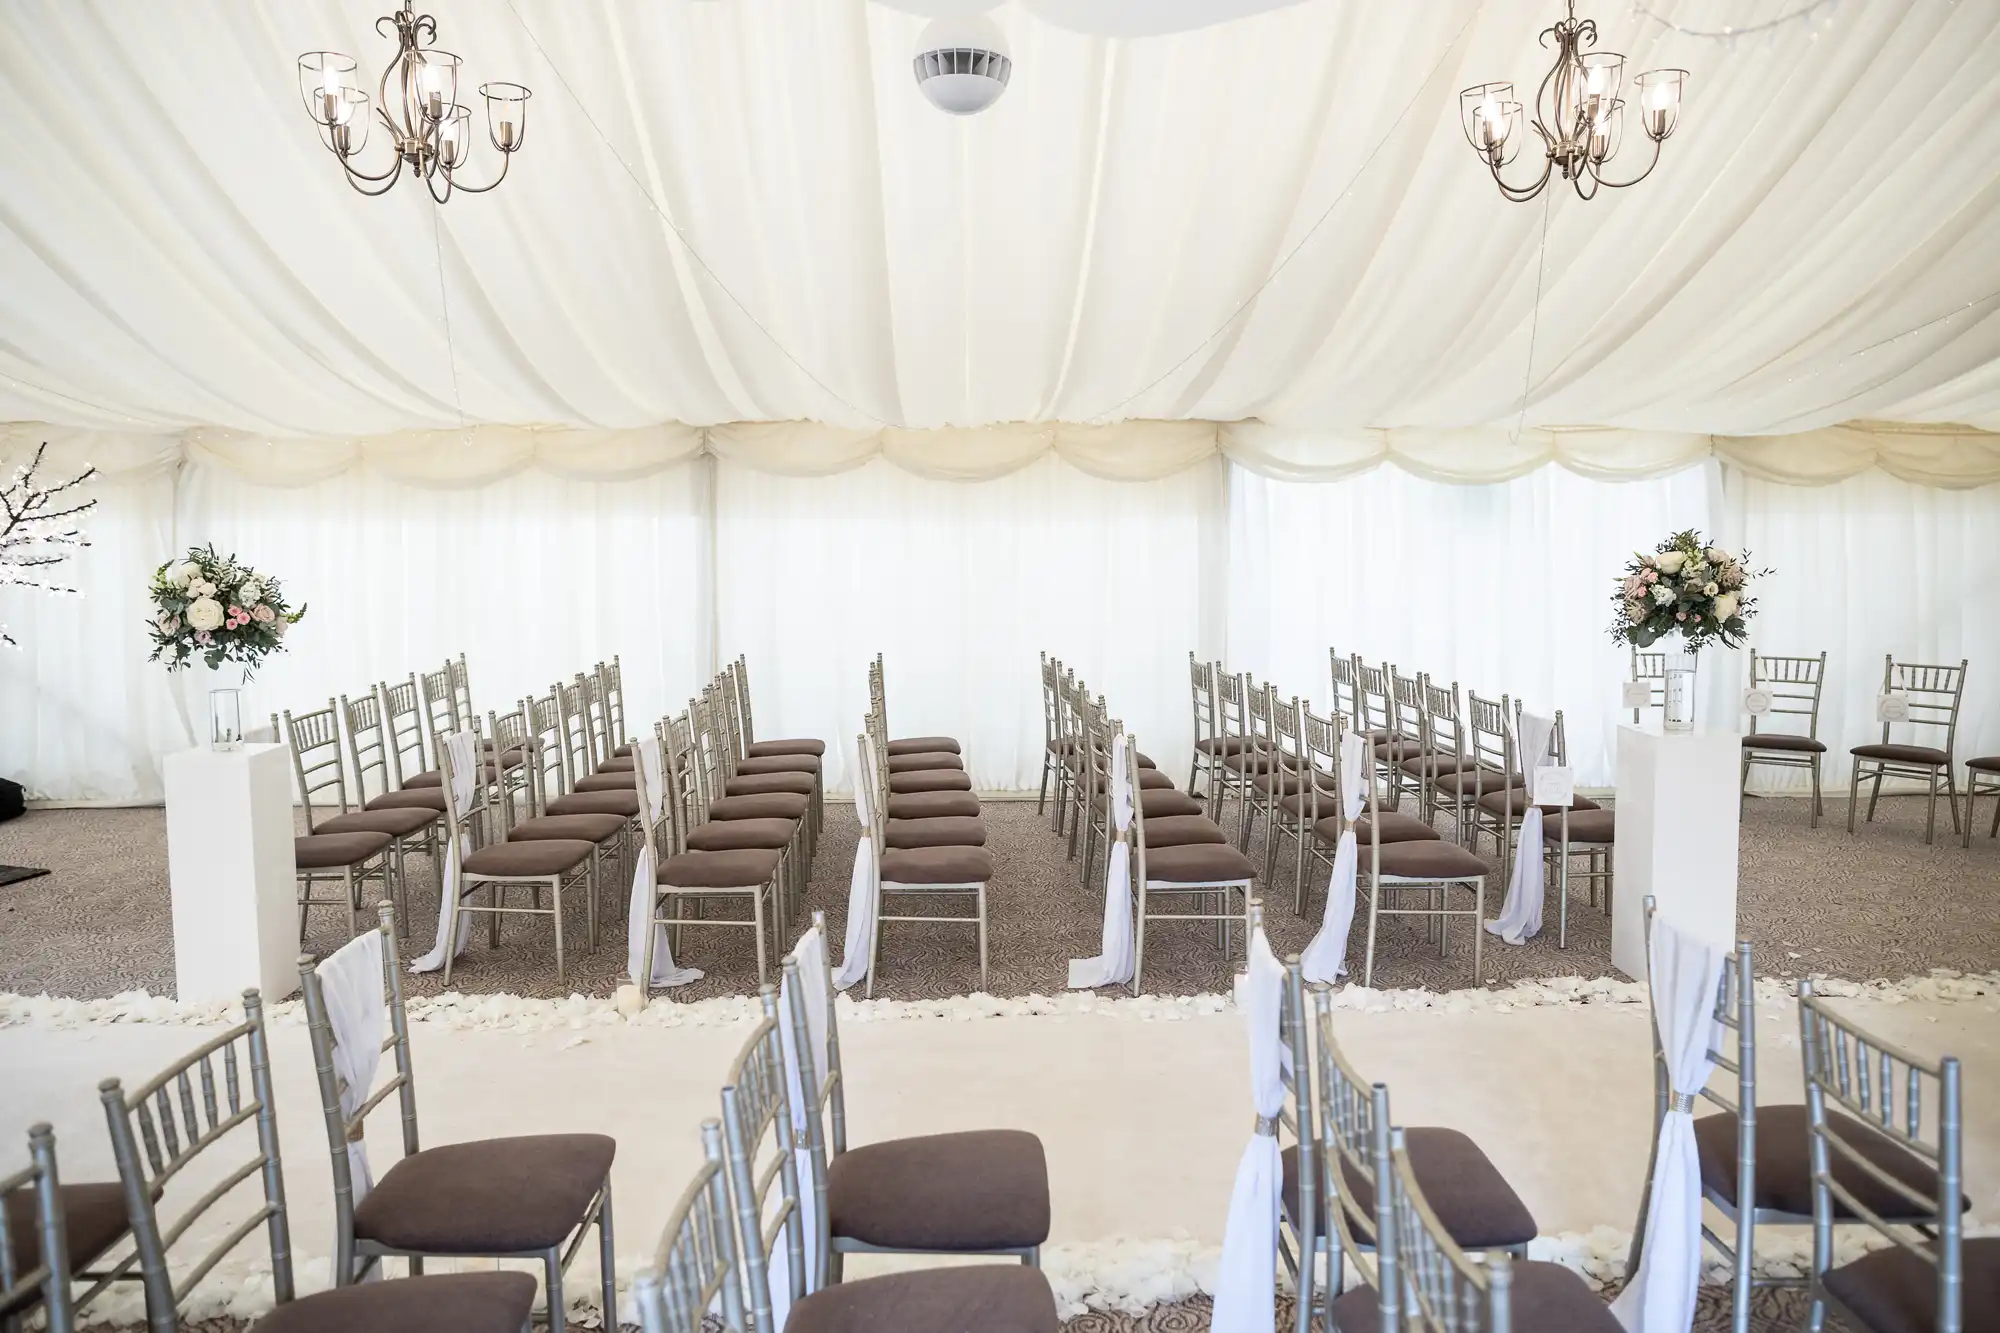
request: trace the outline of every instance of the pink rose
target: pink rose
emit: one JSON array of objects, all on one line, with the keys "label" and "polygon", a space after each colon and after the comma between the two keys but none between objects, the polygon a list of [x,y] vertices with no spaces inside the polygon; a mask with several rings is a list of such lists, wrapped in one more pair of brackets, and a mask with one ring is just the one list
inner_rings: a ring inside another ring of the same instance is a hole
[{"label": "pink rose", "polygon": [[265,604],[259,604],[252,613],[253,617],[256,621],[268,623],[275,618],[275,614],[271,607]]},{"label": "pink rose", "polygon": [[1688,618],[1688,614],[1685,610],[1677,612],[1676,617],[1677,621],[1686,621]]},{"label": "pink rose", "polygon": [[197,631],[194,637],[197,643],[206,644],[210,642],[213,637],[209,631],[204,630]]},{"label": "pink rose", "polygon": [[1647,568],[1640,577],[1641,577],[1645,583],[1650,584],[1656,582],[1658,577],[1656,569]]}]

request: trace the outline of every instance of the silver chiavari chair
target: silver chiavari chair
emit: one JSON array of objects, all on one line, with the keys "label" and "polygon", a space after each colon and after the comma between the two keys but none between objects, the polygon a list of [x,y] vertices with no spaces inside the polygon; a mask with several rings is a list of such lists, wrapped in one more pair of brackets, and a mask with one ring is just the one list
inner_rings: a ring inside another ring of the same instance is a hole
[{"label": "silver chiavari chair", "polygon": [[[962,747],[957,739],[946,736],[917,736],[888,740],[885,757],[924,753],[941,753],[962,754]],[[878,652],[870,666],[869,677],[873,709],[882,717],[885,733],[887,728],[886,683],[882,654]]]},{"label": "silver chiavari chair", "polygon": [[[1851,1327],[1874,1333],[1960,1333],[1989,1324],[2000,1303],[2000,1236],[1969,1240],[1963,1236],[1963,1115],[1960,1062],[1952,1056],[1928,1060],[1871,1035],[1816,995],[1810,979],[1799,980],[1798,990],[1809,1128],[1814,1240],[1807,1327],[1819,1328],[1830,1309]],[[1928,1193],[1875,1164],[1869,1139],[1855,1133],[1858,1127],[1893,1144],[1934,1172]],[[1844,1210],[1890,1244],[1846,1264],[1834,1260],[1834,1228]],[[1856,1175],[1894,1193],[1910,1221],[1883,1216],[1850,1181]]]},{"label": "silver chiavari chair", "polygon": [[570,791],[575,793],[629,791],[633,786],[632,770],[627,762],[610,769],[602,768],[589,718],[589,701],[579,682],[566,685],[556,681],[550,689],[556,699],[561,731],[562,754]]},{"label": "silver chiavari chair", "polygon": [[[1081,881],[1086,889],[1091,888],[1095,851],[1100,844],[1108,851],[1115,837],[1109,799],[1112,750],[1122,732],[1122,723],[1109,717],[1102,697],[1093,702],[1086,698],[1078,709],[1084,720],[1080,739],[1079,808],[1082,812],[1071,825],[1072,833],[1080,826],[1085,837]],[[1151,766],[1146,756],[1133,752],[1136,766],[1128,773],[1137,799],[1156,824],[1156,847],[1225,841],[1218,826],[1206,816],[1203,801],[1173,788],[1170,777]]]},{"label": "silver chiavari chair", "polygon": [[578,672],[573,676],[572,689],[580,707],[594,773],[611,774],[629,771],[634,761],[629,753],[617,754],[617,740],[613,733],[609,705],[602,688],[601,678],[595,673]]},{"label": "silver chiavari chair", "polygon": [[[386,887],[396,903],[399,917],[407,925],[406,860],[409,851],[435,847],[440,814],[427,803],[369,810],[350,800],[342,766],[338,707],[331,698],[325,708],[299,714],[284,710],[282,731],[273,718],[274,733],[287,739],[303,808],[307,838],[321,836],[370,835],[364,844],[358,839],[354,854],[362,861],[373,860],[374,834],[389,838]],[[330,804],[337,812],[329,816],[315,812]]]},{"label": "silver chiavari chair", "polygon": [[[1256,869],[1242,852],[1225,842],[1196,842],[1148,848],[1147,825],[1162,795],[1185,796],[1172,791],[1141,792],[1137,792],[1131,831],[1134,884],[1137,900],[1133,994],[1141,994],[1147,922],[1214,922],[1218,945],[1225,961],[1231,956],[1231,926],[1241,924],[1247,952]],[[1121,741],[1127,748],[1127,773],[1137,773],[1136,742],[1127,732]],[[1155,898],[1165,903],[1189,902],[1181,911],[1154,911]]]},{"label": "silver chiavari chair", "polygon": [[1342,656],[1336,648],[1329,646],[1329,652],[1333,715],[1340,717],[1347,728],[1351,730],[1358,726],[1360,721],[1357,691],[1356,659],[1352,656]]},{"label": "silver chiavari chair", "polygon": [[440,777],[429,747],[433,733],[427,726],[417,677],[413,674],[394,685],[384,680],[377,687],[387,769],[393,792],[439,786]]},{"label": "silver chiavari chair", "polygon": [[[1305,756],[1313,777],[1312,786],[1296,796],[1285,797],[1285,809],[1297,809],[1303,819],[1309,815],[1310,840],[1302,847],[1295,869],[1309,879],[1298,882],[1297,912],[1305,918],[1309,899],[1308,881],[1319,881],[1322,869],[1330,877],[1338,841],[1347,827],[1342,796],[1339,751],[1346,724],[1339,717],[1321,718],[1306,708],[1300,712]],[[1371,815],[1363,811],[1353,823],[1359,843],[1379,834],[1381,842],[1440,841],[1441,835],[1425,821],[1400,812],[1378,811]]]},{"label": "silver chiavari chair", "polygon": [[[797,950],[782,961],[784,1018],[796,1056],[805,1115],[794,1139],[808,1150],[811,1178],[799,1184],[816,1196],[824,1229],[815,1248],[825,1264],[810,1286],[842,1281],[846,1253],[940,1254],[1006,1256],[1035,1268],[1049,1231],[1051,1211],[1046,1152],[1038,1136],[1021,1130],[992,1129],[932,1134],[879,1141],[850,1149],[847,1142],[845,1092],[832,973],[822,946],[815,966],[802,966]],[[816,1060],[821,1047],[810,1020],[807,987],[823,998],[825,1069]],[[815,911],[811,926],[825,939],[824,915]]]},{"label": "silver chiavari chair", "polygon": [[[1417,800],[1420,818],[1426,813],[1424,806],[1428,799],[1428,787],[1422,769],[1429,747],[1422,684],[1418,676],[1404,676],[1393,663],[1386,668],[1390,685],[1389,708],[1391,737],[1374,745],[1376,764],[1388,786],[1388,805],[1391,810],[1400,810],[1405,794]],[[1403,765],[1410,760],[1417,760],[1417,772],[1408,771]]]},{"label": "silver chiavari chair", "polygon": [[1191,650],[1188,655],[1192,711],[1195,741],[1187,791],[1191,794],[1211,790],[1202,786],[1204,778],[1211,784],[1218,781],[1217,771],[1222,755],[1241,746],[1238,738],[1225,738],[1216,687],[1219,663],[1199,661]]},{"label": "silver chiavari chair", "polygon": [[691,701],[689,713],[656,729],[665,747],[668,727],[674,728],[673,747],[662,752],[679,754],[670,776],[675,811],[682,817],[680,845],[687,852],[777,851],[780,855],[779,892],[773,915],[775,940],[783,938],[803,897],[809,873],[809,804],[802,805],[795,790],[736,790],[734,795],[719,795],[711,786],[716,772],[699,758],[697,717],[706,716],[712,729],[714,708],[704,710],[700,701]]},{"label": "silver chiavari chair", "polygon": [[710,1118],[701,1124],[704,1162],[675,1205],[648,1268],[634,1277],[633,1292],[642,1333],[706,1333],[718,1311],[723,1333],[743,1333],[750,1328],[744,1308],[744,1289],[739,1274],[720,1122]]},{"label": "silver chiavari chair", "polygon": [[1451,804],[1455,821],[1458,816],[1456,789],[1440,789],[1439,778],[1465,768],[1468,762],[1458,683],[1454,680],[1448,689],[1439,686],[1426,674],[1419,676],[1424,742],[1421,753],[1400,760],[1401,771],[1421,784],[1420,817],[1427,822],[1434,820],[1438,804]]},{"label": "silver chiavari chair", "polygon": [[[529,722],[534,701],[524,699],[516,711],[507,715],[489,714],[489,729],[511,749],[518,749],[525,761],[514,771],[520,776],[519,810],[516,814],[511,796],[505,841],[580,840],[593,843],[592,882],[615,886],[629,881],[631,838],[636,820],[619,809],[551,811],[545,784],[548,767],[540,752],[540,738]],[[594,951],[599,942],[597,914],[590,913],[590,948]]]},{"label": "silver chiavari chair", "polygon": [[630,783],[608,782],[603,788],[589,791],[573,791],[574,774],[569,750],[560,689],[552,686],[549,694],[523,701],[530,738],[527,757],[534,770],[531,778],[538,813],[550,817],[578,814],[613,814],[628,821],[635,821],[638,813],[638,798]]},{"label": "silver chiavari chair", "polygon": [[[566,982],[563,888],[584,890],[590,941],[597,940],[598,844],[579,838],[552,837],[510,842],[513,819],[512,801],[496,795],[491,784],[477,778],[470,782],[471,800],[462,808],[453,780],[457,767],[445,736],[433,741],[440,759],[447,802],[447,836],[470,836],[472,850],[457,859],[454,881],[444,885],[440,910],[453,918],[444,939],[455,942],[457,915],[468,912],[488,916],[489,947],[499,948],[501,918],[510,915],[545,916],[551,919],[559,984]],[[469,736],[475,764],[490,772],[476,724],[459,735]],[[456,959],[456,949],[447,946],[443,982],[450,986]],[[527,906],[509,905],[509,890],[528,889],[532,898]],[[486,902],[474,903],[471,896],[484,889]],[[542,906],[542,888],[549,889],[549,906]]]},{"label": "silver chiavari chair", "polygon": [[1749,661],[1750,687],[1768,692],[1771,701],[1767,716],[1806,717],[1805,732],[1760,731],[1761,717],[1751,713],[1748,733],[1743,738],[1741,785],[1745,793],[1752,766],[1808,770],[1811,782],[1810,827],[1816,828],[1823,812],[1821,788],[1822,763],[1828,747],[1816,737],[1827,655],[1824,651],[1816,657],[1763,655],[1752,648]]},{"label": "silver chiavari chair", "polygon": [[1392,740],[1395,736],[1392,695],[1389,681],[1391,669],[1387,662],[1379,667],[1371,667],[1357,656],[1352,659],[1354,682],[1355,711],[1354,728],[1360,730],[1371,746]]},{"label": "silver chiavari chair", "polygon": [[1883,693],[1901,695],[1909,701],[1907,725],[1918,735],[1923,727],[1941,735],[1942,747],[1890,742],[1893,724],[1883,721],[1881,742],[1852,747],[1848,831],[1852,834],[1860,784],[1865,780],[1873,780],[1866,820],[1873,823],[1884,777],[1920,778],[1928,783],[1927,843],[1934,843],[1940,776],[1944,781],[1954,834],[1960,831],[1953,753],[1968,661],[1963,659],[1957,666],[1897,662],[1891,654],[1885,658]]},{"label": "silver chiavari chair", "polygon": [[[760,985],[765,979],[786,896],[782,888],[788,860],[784,851],[758,847],[716,851],[690,851],[688,841],[693,823],[688,794],[702,791],[697,770],[702,761],[692,719],[674,718],[660,725],[663,755],[664,801],[651,801],[648,775],[638,766],[633,770],[640,799],[640,833],[656,850],[656,875],[650,910],[651,925],[666,927],[677,958],[684,926],[752,931]],[[792,821],[804,820],[807,797],[779,793],[740,796],[717,817],[713,802],[707,812],[710,819],[785,817],[771,812],[785,810]],[[749,918],[710,916],[704,909],[710,903],[748,903]],[[647,928],[641,975],[652,978],[657,931]],[[662,805],[664,818],[656,820],[652,810]]]},{"label": "silver chiavari chair", "polygon": [[595,666],[594,671],[598,692],[604,702],[605,714],[612,745],[610,756],[620,758],[630,757],[631,748],[625,699],[622,682],[622,666],[619,656],[615,654],[608,663],[600,661]]},{"label": "silver chiavari chair", "polygon": [[732,706],[732,692],[727,672],[702,692],[711,732],[727,754],[731,779],[760,779],[773,776],[776,781],[752,784],[743,790],[799,791],[799,777],[809,779],[804,792],[809,796],[808,831],[815,841],[823,821],[823,793],[822,762],[820,756],[798,752],[749,755],[736,708]]},{"label": "silver chiavari chair", "polygon": [[[370,882],[378,885],[381,898],[394,902],[401,897],[401,877],[396,859],[397,840],[388,833],[353,829],[341,832],[323,832],[294,837],[294,865],[299,897],[299,936],[302,946],[309,931],[311,910],[320,907],[340,908],[346,911],[350,936],[356,931],[355,914],[363,910],[363,891]],[[270,723],[274,736],[282,736],[279,715],[271,714]],[[325,897],[315,892],[316,888],[338,886],[337,894]],[[300,767],[294,750],[295,769]]]},{"label": "silver chiavari chair", "polygon": [[[443,796],[436,786],[402,787],[400,768],[392,766],[398,757],[390,741],[390,728],[384,723],[383,687],[378,687],[367,694],[354,698],[342,694],[339,699],[342,727],[346,739],[349,768],[355,779],[355,797],[365,811],[417,808],[430,810],[434,817],[443,815]],[[425,833],[425,849],[436,855],[439,823],[435,817]],[[377,794],[370,797],[371,786]]]},{"label": "silver chiavari chair", "polygon": [[1093,798],[1088,778],[1093,721],[1093,700],[1087,685],[1069,673],[1066,677],[1064,712],[1066,742],[1063,755],[1064,765],[1063,798],[1057,812],[1056,827],[1058,834],[1066,836],[1066,857],[1075,858],[1080,826],[1088,820]]},{"label": "silver chiavari chair", "polygon": [[[1370,988],[1380,919],[1386,916],[1415,916],[1427,919],[1442,958],[1448,952],[1448,924],[1453,917],[1467,918],[1473,940],[1475,988],[1483,983],[1484,904],[1488,867],[1480,857],[1454,842],[1420,839],[1393,841],[1381,807],[1377,765],[1364,765],[1365,803],[1369,824],[1356,829],[1360,855],[1358,879],[1368,895],[1368,931],[1362,985]],[[1466,907],[1452,907],[1452,890],[1467,891],[1470,901]],[[1421,905],[1406,905],[1414,894]],[[1404,905],[1391,905],[1392,897]]]},{"label": "silver chiavari chair", "polygon": [[[1977,799],[1985,794],[2000,797],[2000,754],[1976,757],[1966,760],[1965,820],[1962,835],[1962,846],[1969,849],[1974,827],[1974,812]],[[2000,801],[1996,801],[1993,819],[1988,838],[2000,837]]]},{"label": "silver chiavari chair", "polygon": [[1244,683],[1244,720],[1249,752],[1258,757],[1258,764],[1243,769],[1247,782],[1237,833],[1237,847],[1248,855],[1260,815],[1265,818],[1267,845],[1270,838],[1270,819],[1277,800],[1283,794],[1286,776],[1295,776],[1295,770],[1287,770],[1287,757],[1278,750],[1273,713],[1276,691],[1271,682],[1253,686],[1246,676]]},{"label": "silver chiavari chair", "polygon": [[818,771],[803,771],[795,765],[819,762],[809,756],[774,756],[755,759],[755,769],[745,769],[739,759],[728,728],[723,697],[713,684],[688,706],[696,759],[701,764],[707,793],[712,797],[787,797],[784,818],[796,818],[799,862],[802,871],[811,860],[817,836],[817,798],[820,788]]},{"label": "silver chiavari chair", "polygon": [[30,1165],[0,1179],[0,1199],[7,1202],[4,1224],[0,1224],[0,1323],[15,1333],[28,1313],[39,1308],[47,1333],[71,1333],[76,1327],[76,1312],[70,1284],[69,1224],[58,1170],[52,1126],[44,1122],[32,1125],[28,1131]]},{"label": "silver chiavari chair", "polygon": [[[1292,1278],[1296,1294],[1294,1333],[1313,1333],[1316,1311],[1325,1300],[1315,1273],[1319,1256],[1330,1251],[1324,1229],[1325,1210],[1320,1198],[1318,1148],[1314,1125],[1314,1093],[1304,983],[1298,955],[1285,959],[1285,978],[1281,994],[1280,1033],[1290,1060],[1280,1061],[1279,1072],[1285,1096],[1277,1118],[1279,1131],[1290,1130],[1294,1144],[1281,1151],[1290,1191],[1282,1191],[1278,1242],[1279,1258]],[[1252,907],[1252,930],[1261,928],[1261,908]]]},{"label": "silver chiavari chair", "polygon": [[[1318,800],[1308,789],[1325,783],[1322,793],[1334,790],[1331,779],[1315,768],[1302,731],[1305,710],[1298,698],[1276,699],[1275,688],[1267,686],[1274,696],[1269,703],[1275,764],[1264,790],[1267,817],[1264,874],[1267,894],[1275,876],[1280,844],[1289,838],[1293,846],[1295,872],[1302,867],[1306,844],[1312,839]],[[1295,879],[1295,901],[1302,911],[1304,885]],[[1326,796],[1329,807],[1334,798]]]},{"label": "silver chiavari chair", "polygon": [[473,704],[469,683],[469,673],[465,654],[461,652],[455,659],[447,658],[445,665],[445,670],[452,692],[452,710],[455,719],[466,720],[479,715]]},{"label": "silver chiavari chair", "polygon": [[[1513,726],[1517,711],[1515,703],[1504,693],[1498,701],[1485,698],[1473,691],[1467,691],[1464,722],[1467,745],[1460,768],[1451,772],[1439,772],[1429,784],[1434,806],[1449,806],[1454,811],[1457,841],[1476,852],[1482,825],[1476,816],[1487,794],[1523,784],[1514,745]],[[1496,831],[1495,845],[1498,849],[1502,840]]]},{"label": "silver chiavari chair", "polygon": [[730,679],[734,702],[740,716],[744,755],[751,757],[793,754],[804,754],[823,759],[827,748],[825,741],[814,738],[778,738],[758,739],[754,723],[751,692],[747,674],[747,658],[740,653],[727,672]]},{"label": "silver chiavari chair", "polygon": [[1215,782],[1206,813],[1221,825],[1227,823],[1229,794],[1236,794],[1238,807],[1238,831],[1236,837],[1238,848],[1244,847],[1250,807],[1255,798],[1255,778],[1267,766],[1269,759],[1252,738],[1248,700],[1251,690],[1248,673],[1225,673],[1218,662],[1215,673],[1217,706],[1221,729],[1219,737],[1219,765],[1214,771]]},{"label": "silver chiavari chair", "polygon": [[[1649,708],[1662,708],[1664,704],[1667,653],[1642,651],[1635,647],[1631,651],[1631,681],[1647,683],[1649,690]],[[1643,710],[1636,708],[1632,710],[1633,725],[1641,724]]]},{"label": "silver chiavari chair", "polygon": [[[981,991],[987,985],[989,952],[989,886],[997,870],[993,857],[982,845],[935,845],[888,849],[886,837],[887,805],[899,797],[886,791],[889,778],[875,735],[864,732],[859,741],[859,775],[867,785],[866,797],[872,821],[871,835],[880,851],[874,859],[877,928],[871,946],[865,995],[871,998],[882,951],[885,925],[920,923],[972,926],[977,936]],[[936,911],[892,914],[887,909],[892,898],[935,900],[939,898],[969,900],[973,914],[945,915]],[[901,794],[931,796],[943,794],[971,797],[972,793],[926,793]],[[879,729],[879,714],[870,718]]]},{"label": "silver chiavari chair", "polygon": [[451,664],[448,659],[444,666],[433,672],[421,672],[418,676],[425,734],[433,737],[463,730],[469,718],[460,714]]},{"label": "silver chiavari chair", "polygon": [[[1560,868],[1568,865],[1570,843],[1590,849],[1586,878],[1595,904],[1598,883],[1608,884],[1610,865],[1608,845],[1616,819],[1591,798],[1574,794],[1568,806],[1542,804],[1537,807],[1543,818],[1543,889],[1552,868],[1563,889],[1558,896],[1558,949],[1566,949],[1568,873]],[[1518,765],[1515,771],[1519,784],[1485,793],[1469,813],[1472,829],[1492,832],[1502,866],[1513,866],[1517,838],[1527,810],[1530,769],[1546,764],[1567,766],[1565,715],[1560,709],[1554,712],[1548,745],[1540,756],[1525,755],[1517,742],[1521,734],[1522,706],[1514,701],[1515,729],[1509,744]],[[1567,828],[1570,838],[1551,837],[1551,829],[1560,833]],[[1595,812],[1591,819],[1568,823],[1587,812]]]},{"label": "silver chiavari chair", "polygon": [[[336,1290],[367,1290],[388,1258],[406,1259],[412,1279],[420,1279],[426,1258],[525,1260],[541,1263],[548,1298],[544,1315],[551,1333],[561,1333],[566,1321],[565,1275],[593,1227],[598,1232],[603,1309],[616,1310],[615,1250],[611,1173],[617,1142],[605,1134],[571,1133],[483,1139],[421,1148],[411,1043],[393,920],[384,910],[379,927],[386,1034],[380,1046],[388,1071],[349,1115],[343,1108],[338,1043],[318,968],[311,959],[300,958],[300,977],[333,1182],[335,1220],[333,1273]],[[393,1097],[400,1122],[401,1154],[357,1200],[348,1146],[363,1139],[367,1118]],[[524,1287],[531,1301],[535,1288],[531,1276]]]},{"label": "silver chiavari chair", "polygon": [[1055,785],[1057,802],[1062,799],[1063,746],[1066,739],[1062,730],[1061,709],[1062,663],[1043,652],[1040,656],[1040,680],[1045,739],[1037,804],[1037,815],[1045,813],[1052,779]]}]

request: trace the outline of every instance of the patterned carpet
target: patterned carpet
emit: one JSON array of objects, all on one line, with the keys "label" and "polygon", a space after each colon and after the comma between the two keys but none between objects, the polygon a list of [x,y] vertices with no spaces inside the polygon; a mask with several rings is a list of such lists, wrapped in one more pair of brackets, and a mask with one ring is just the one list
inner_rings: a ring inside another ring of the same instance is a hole
[{"label": "patterned carpet", "polygon": [[[1830,800],[1820,829],[1808,829],[1803,801],[1751,800],[1743,823],[1740,919],[1765,975],[1825,974],[1850,978],[1899,977],[1937,967],[1983,971],[2000,965],[2000,842],[1978,837],[1968,852],[1953,837],[1925,846],[1919,798],[1885,798],[1877,823],[1847,836],[1843,803]],[[0,827],[0,863],[49,866],[54,874],[0,888],[0,990],[91,997],[137,988],[171,994],[173,974],[163,812],[153,809],[36,811]],[[998,872],[991,894],[991,971],[985,989],[1000,996],[1061,991],[1069,959],[1096,954],[1100,929],[1102,858],[1088,887],[1032,803],[995,801],[984,813]],[[568,903],[569,976],[558,985],[549,926],[538,919],[509,921],[496,951],[481,930],[453,975],[456,990],[534,995],[611,994],[625,973],[625,885],[606,886],[600,948],[586,952],[583,903]],[[969,926],[897,925],[886,928],[877,996],[936,999],[979,990],[977,948]],[[1609,973],[1609,919],[1588,904],[1581,885],[1573,887],[1568,950],[1556,949],[1553,905],[1543,935],[1518,948],[1485,940],[1485,977],[1489,984],[1538,977]],[[1376,985],[1462,988],[1472,984],[1471,940],[1461,922],[1443,958],[1414,921],[1384,920],[1379,931]],[[1189,993],[1226,989],[1230,972],[1208,927],[1155,924],[1147,930],[1144,983],[1152,993]],[[674,995],[692,998],[752,990],[756,972],[748,931],[689,928],[679,960],[709,974]],[[807,905],[825,910],[840,940],[857,829],[850,806],[831,805],[817,856]],[[1290,857],[1282,855],[1275,884],[1266,888],[1267,927],[1280,953],[1302,950],[1318,925],[1326,871],[1315,876],[1306,920],[1294,914]],[[436,871],[424,858],[412,858],[410,938],[426,949],[435,935]],[[322,954],[346,939],[345,925],[323,910],[316,914],[306,947]],[[1488,886],[1487,914],[1497,915],[1506,883],[1497,865]],[[1349,949],[1357,973],[1366,935],[1366,901]],[[413,993],[443,989],[434,978],[412,978]]]}]

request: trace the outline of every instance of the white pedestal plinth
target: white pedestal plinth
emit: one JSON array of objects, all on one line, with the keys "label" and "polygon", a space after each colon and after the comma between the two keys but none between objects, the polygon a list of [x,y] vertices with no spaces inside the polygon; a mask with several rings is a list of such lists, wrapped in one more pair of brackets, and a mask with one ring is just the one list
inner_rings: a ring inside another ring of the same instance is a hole
[{"label": "white pedestal plinth", "polygon": [[234,752],[214,752],[204,747],[165,756],[164,775],[177,994],[182,1001],[233,1000],[249,987],[258,987],[268,1002],[297,990],[298,924],[291,765],[284,746],[248,743]]},{"label": "white pedestal plinth", "polygon": [[1649,894],[1682,931],[1729,951],[1736,941],[1736,900],[1739,864],[1739,794],[1741,739],[1739,732],[1706,730],[1668,734],[1657,729],[1620,725],[1617,736],[1614,864],[1616,869],[1612,950],[1613,966],[1631,978],[1643,980],[1647,974],[1643,903]]}]

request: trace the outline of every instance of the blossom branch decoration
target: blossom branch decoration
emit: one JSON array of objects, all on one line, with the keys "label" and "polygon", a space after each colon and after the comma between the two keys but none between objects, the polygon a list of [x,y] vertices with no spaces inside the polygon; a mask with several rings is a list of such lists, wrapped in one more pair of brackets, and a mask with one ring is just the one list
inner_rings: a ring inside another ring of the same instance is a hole
[{"label": "blossom branch decoration", "polygon": [[[48,580],[47,571],[71,558],[76,548],[91,544],[73,520],[96,506],[97,499],[63,501],[64,497],[97,476],[95,467],[51,486],[40,483],[36,476],[48,447],[45,441],[0,493],[0,585],[33,588],[57,594],[75,594],[78,589]],[[0,643],[18,648],[18,642],[0,625]]]}]

